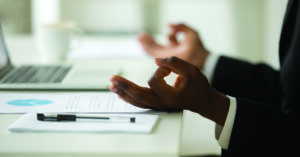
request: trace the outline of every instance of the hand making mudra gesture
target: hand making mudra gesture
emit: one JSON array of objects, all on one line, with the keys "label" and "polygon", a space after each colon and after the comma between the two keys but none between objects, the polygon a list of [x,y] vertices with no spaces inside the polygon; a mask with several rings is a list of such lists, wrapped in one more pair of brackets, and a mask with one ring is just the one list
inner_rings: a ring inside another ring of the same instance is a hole
[{"label": "hand making mudra gesture", "polygon": [[[138,107],[163,111],[180,110],[186,109],[198,113],[203,116],[214,121],[222,126],[224,125],[228,111],[230,102],[228,97],[212,88],[204,74],[199,70],[203,69],[206,59],[209,53],[205,48],[197,32],[184,24],[178,24],[176,25],[169,25],[172,30],[168,37],[169,39],[169,44],[165,46],[158,44],[150,35],[143,33],[139,36],[139,40],[145,51],[155,58],[155,63],[157,64],[158,68],[148,82],[150,88],[139,86],[124,78],[116,75],[111,78],[112,85],[110,86],[110,90],[118,95],[121,99]],[[168,76],[171,72],[178,74],[178,76],[173,86],[170,85],[165,82],[164,77]],[[176,36],[179,32],[183,32],[185,34],[185,38],[182,42],[177,40]]]}]

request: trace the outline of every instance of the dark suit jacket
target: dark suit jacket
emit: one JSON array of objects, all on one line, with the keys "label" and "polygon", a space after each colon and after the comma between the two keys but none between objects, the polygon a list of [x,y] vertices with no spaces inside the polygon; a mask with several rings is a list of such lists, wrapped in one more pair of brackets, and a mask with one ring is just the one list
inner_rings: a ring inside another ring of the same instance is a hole
[{"label": "dark suit jacket", "polygon": [[281,35],[279,52],[280,58],[280,71],[274,70],[268,66],[263,64],[254,65],[241,61],[225,57],[221,57],[217,64],[212,83],[213,87],[222,93],[233,96],[237,98],[237,110],[228,150],[226,151],[222,150],[222,156],[251,156],[255,155],[260,156],[264,154],[277,156],[281,153],[290,154],[298,154],[300,156],[300,146],[299,142],[300,132],[299,110],[300,104],[300,2],[297,0],[290,0],[288,4]]}]

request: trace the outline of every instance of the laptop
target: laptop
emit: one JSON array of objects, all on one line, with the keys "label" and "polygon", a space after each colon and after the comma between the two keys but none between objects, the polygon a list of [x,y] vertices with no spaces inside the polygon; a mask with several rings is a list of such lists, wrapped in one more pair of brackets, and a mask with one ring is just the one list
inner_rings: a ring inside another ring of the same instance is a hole
[{"label": "laptop", "polygon": [[109,79],[112,75],[120,73],[120,68],[116,67],[106,67],[91,65],[65,65],[61,64],[57,65],[24,65],[16,66],[11,63],[6,47],[3,33],[2,28],[0,23],[0,90],[108,90],[110,84]]}]

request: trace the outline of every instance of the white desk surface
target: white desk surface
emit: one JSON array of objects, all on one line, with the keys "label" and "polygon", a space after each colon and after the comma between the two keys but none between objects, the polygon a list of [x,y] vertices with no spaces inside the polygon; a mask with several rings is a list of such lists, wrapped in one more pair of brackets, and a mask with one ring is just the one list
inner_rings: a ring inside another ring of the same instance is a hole
[{"label": "white desk surface", "polygon": [[[151,134],[122,134],[110,133],[101,134],[79,133],[12,133],[7,130],[8,126],[21,116],[17,115],[0,114],[0,157],[5,156],[52,156],[50,157],[59,156],[86,156],[84,157],[93,156],[186,156],[191,155],[220,154],[220,148],[214,138],[214,123],[205,119],[197,114],[187,111],[182,113],[170,113],[165,115],[161,115],[158,124]],[[83,64],[92,63],[99,64],[99,66],[105,66],[112,65],[121,67],[125,77],[140,85],[146,86],[148,79],[156,69],[153,59],[149,58],[135,58],[131,59],[113,58],[94,58],[89,60],[75,59],[69,60],[66,62]],[[23,36],[19,37],[7,38],[7,43],[13,63],[41,63],[40,57],[35,43],[32,37]]]},{"label": "white desk surface", "polygon": [[28,133],[12,133],[7,130],[8,126],[17,119],[21,115],[0,115],[0,137],[1,141],[0,146],[0,156],[10,157],[11,156],[23,156],[38,157],[47,156],[51,157],[58,156],[70,156],[74,157],[79,156],[83,156],[87,157],[92,156],[148,156],[171,156],[169,157],[178,156],[179,152],[179,144],[181,124],[181,113],[173,113],[160,116],[159,122],[151,134],[129,134],[107,133]]}]

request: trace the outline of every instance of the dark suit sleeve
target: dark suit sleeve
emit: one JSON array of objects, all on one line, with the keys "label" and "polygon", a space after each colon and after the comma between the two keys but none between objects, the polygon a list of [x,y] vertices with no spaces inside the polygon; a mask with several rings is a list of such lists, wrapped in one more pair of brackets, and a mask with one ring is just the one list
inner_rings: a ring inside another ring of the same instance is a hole
[{"label": "dark suit sleeve", "polygon": [[270,105],[249,100],[242,98],[237,98],[237,106],[235,119],[233,127],[229,144],[228,150],[222,150],[222,157],[231,156],[278,156],[278,154],[285,154],[285,156],[293,156],[298,153],[298,144],[295,142],[299,140],[299,129],[298,125],[299,115],[299,110],[294,110],[294,112],[284,113]]},{"label": "dark suit sleeve", "polygon": [[222,150],[222,156],[264,156],[277,155],[277,153],[287,153],[294,154],[289,150],[297,150],[297,148],[290,148],[296,145],[291,144],[294,138],[298,137],[299,132],[299,128],[297,125],[299,118],[299,110],[295,109],[289,112],[283,112],[280,108],[282,102],[281,97],[280,77],[279,72],[274,70],[266,65],[262,64],[253,65],[245,62],[225,57],[221,57],[217,64],[212,82],[212,86],[220,92],[236,97],[237,103],[236,113],[228,150]]},{"label": "dark suit sleeve", "polygon": [[280,106],[281,98],[280,76],[278,71],[274,70],[270,67],[264,64],[259,64],[253,65],[247,62],[242,61],[222,56],[221,56],[217,64],[215,71],[213,75],[212,86],[220,92],[227,95],[244,98],[261,102],[275,105],[278,107]]},{"label": "dark suit sleeve", "polygon": [[248,63],[231,59],[225,57],[221,57],[217,65],[212,82],[212,86],[224,94],[235,96],[237,101],[236,113],[229,144],[228,150],[222,150],[222,156],[299,156],[300,110],[300,77],[299,73],[300,65],[299,59],[300,59],[300,4],[298,0],[290,0],[288,4],[285,19],[283,25],[280,41],[280,65],[281,63],[280,73],[263,64],[252,65]]}]

